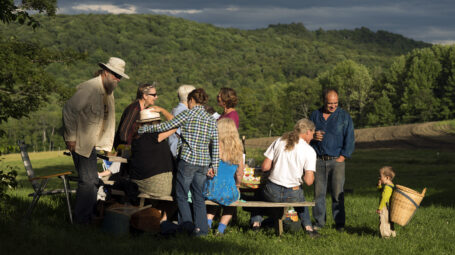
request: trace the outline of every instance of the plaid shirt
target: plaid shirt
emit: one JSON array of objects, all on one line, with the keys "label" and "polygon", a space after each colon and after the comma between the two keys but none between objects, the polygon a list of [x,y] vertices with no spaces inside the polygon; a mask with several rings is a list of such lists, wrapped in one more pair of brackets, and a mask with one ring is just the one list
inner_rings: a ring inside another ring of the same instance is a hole
[{"label": "plaid shirt", "polygon": [[[219,155],[218,132],[215,120],[205,111],[204,107],[198,105],[189,110],[184,111],[176,116],[171,120],[155,125],[143,125],[138,131],[139,134],[146,133],[161,132],[180,127],[181,129],[181,149],[180,158],[188,163],[195,165],[212,167],[216,174],[219,163]],[[209,152],[209,148],[211,149],[211,153]]]}]

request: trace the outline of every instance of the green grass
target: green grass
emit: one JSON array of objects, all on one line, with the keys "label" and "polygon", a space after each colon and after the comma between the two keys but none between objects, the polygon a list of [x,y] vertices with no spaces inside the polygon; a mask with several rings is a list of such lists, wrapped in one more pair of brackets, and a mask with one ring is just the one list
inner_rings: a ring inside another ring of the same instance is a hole
[{"label": "green grass", "polygon": [[[32,220],[27,224],[23,224],[21,219],[31,199],[26,196],[31,191],[19,157],[15,155],[8,155],[0,164],[1,169],[5,164],[20,166],[19,178],[21,186],[16,190],[10,191],[11,201],[4,202],[0,214],[0,254],[148,254],[152,253],[167,254],[178,254],[182,253],[203,254],[219,253],[230,254],[412,254],[452,254],[455,249],[455,227],[454,223],[455,215],[455,152],[438,152],[431,150],[357,150],[346,165],[346,203],[347,225],[345,233],[339,233],[330,227],[333,223],[329,206],[328,227],[320,231],[323,237],[315,240],[310,239],[301,231],[297,233],[286,233],[280,237],[275,236],[273,228],[254,232],[248,229],[249,213],[239,210],[238,224],[228,227],[226,235],[220,237],[211,235],[203,238],[192,238],[184,236],[166,238],[146,233],[141,235],[117,237],[104,233],[97,227],[73,226],[67,223],[65,202],[62,196],[47,197],[43,198],[34,212]],[[378,170],[383,165],[392,165],[398,174],[394,182],[420,191],[426,186],[428,190],[421,207],[406,227],[397,226],[397,238],[383,240],[377,234],[378,216],[374,213],[379,200],[376,189]],[[45,174],[60,170],[74,170],[70,157],[62,156],[61,152],[49,155],[39,154],[31,155],[32,163],[37,172]],[[258,165],[263,158],[263,150],[249,149],[247,158],[254,158]],[[306,198],[313,199],[312,187],[307,187],[305,191]]]},{"label": "green grass", "polygon": [[436,124],[436,125],[441,126],[447,126],[446,132],[448,132],[450,134],[455,134],[455,120],[445,120],[447,121],[442,121]]}]

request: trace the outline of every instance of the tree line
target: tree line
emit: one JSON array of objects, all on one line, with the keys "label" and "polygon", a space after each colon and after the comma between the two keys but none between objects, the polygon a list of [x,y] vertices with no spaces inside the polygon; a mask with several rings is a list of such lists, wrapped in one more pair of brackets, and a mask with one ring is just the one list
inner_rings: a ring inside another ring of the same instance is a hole
[{"label": "tree line", "polygon": [[32,16],[42,25],[36,29],[15,24],[0,24],[0,43],[3,49],[0,55],[7,60],[0,63],[0,128],[5,133],[0,138],[0,151],[5,152],[14,151],[16,139],[23,138],[37,150],[64,149],[61,134],[61,105],[74,91],[76,85],[90,78],[97,69],[97,63],[106,61],[110,56],[117,56],[127,60],[126,73],[130,74],[131,80],[121,81],[115,93],[117,117],[134,98],[137,85],[158,80],[159,105],[169,110],[177,104],[176,90],[180,84],[191,84],[206,89],[210,96],[209,104],[222,111],[216,104],[216,94],[221,87],[233,87],[239,95],[240,134],[250,137],[275,136],[289,130],[296,121],[322,105],[320,93],[325,86],[339,89],[341,106],[349,111],[353,117],[356,128],[449,119],[454,118],[454,90],[455,46],[433,46],[384,31],[374,32],[366,28],[336,31],[308,30],[301,23],[271,25],[267,28],[254,30],[227,29],[162,15],[89,15],[58,15],[51,19],[41,15]]}]

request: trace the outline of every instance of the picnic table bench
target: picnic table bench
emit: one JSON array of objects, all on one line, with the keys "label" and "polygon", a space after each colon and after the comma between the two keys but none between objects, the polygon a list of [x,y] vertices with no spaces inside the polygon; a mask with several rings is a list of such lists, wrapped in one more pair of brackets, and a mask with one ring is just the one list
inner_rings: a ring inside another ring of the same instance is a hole
[{"label": "picnic table bench", "polygon": [[[255,201],[243,201],[239,200],[229,205],[229,207],[250,207],[273,208],[282,208],[283,212],[281,218],[279,218],[275,224],[276,235],[280,236],[283,232],[283,221],[286,217],[286,211],[287,207],[310,207],[315,206],[315,202],[311,202],[307,201],[303,202],[277,202]],[[155,196],[145,193],[141,193],[137,196],[140,198],[140,203],[139,208],[144,207],[145,200],[147,199],[161,201],[174,201],[174,198],[171,196]],[[220,205],[210,200],[206,200],[205,203],[207,205]]]},{"label": "picnic table bench", "polygon": [[[282,215],[275,224],[276,233],[279,237],[283,232],[283,221],[286,217],[286,209],[289,207],[311,207],[315,206],[315,202],[308,201],[302,202],[278,202],[256,201],[247,201],[239,200],[229,205],[229,207],[248,207],[271,208],[282,208]],[[140,193],[137,198],[140,198],[140,203],[138,211],[145,209],[152,205],[144,206],[146,198],[147,199],[158,201],[174,201],[174,198],[171,196],[159,196],[159,197],[144,193]],[[127,159],[122,157],[114,156],[109,156],[98,154],[97,153],[97,157],[108,161],[115,162],[127,163]],[[112,195],[125,195],[123,191],[116,190],[112,190]],[[216,206],[220,205],[210,200],[206,200],[205,203],[207,205],[214,205]],[[114,181],[109,181],[104,178],[104,184],[112,185]],[[258,169],[249,169],[254,172],[254,170],[258,171]],[[259,182],[258,182],[256,186],[259,186]]]}]

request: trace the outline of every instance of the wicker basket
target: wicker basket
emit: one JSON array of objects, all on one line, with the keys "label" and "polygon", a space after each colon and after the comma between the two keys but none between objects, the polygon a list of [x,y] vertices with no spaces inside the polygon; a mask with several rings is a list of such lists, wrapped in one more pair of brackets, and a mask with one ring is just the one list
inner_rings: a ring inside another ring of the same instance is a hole
[{"label": "wicker basket", "polygon": [[419,206],[426,192],[426,188],[423,189],[422,193],[418,193],[418,192],[406,187],[400,185],[396,185],[395,190],[392,196],[390,206],[390,217],[391,221],[403,226],[407,225],[412,217]]}]

